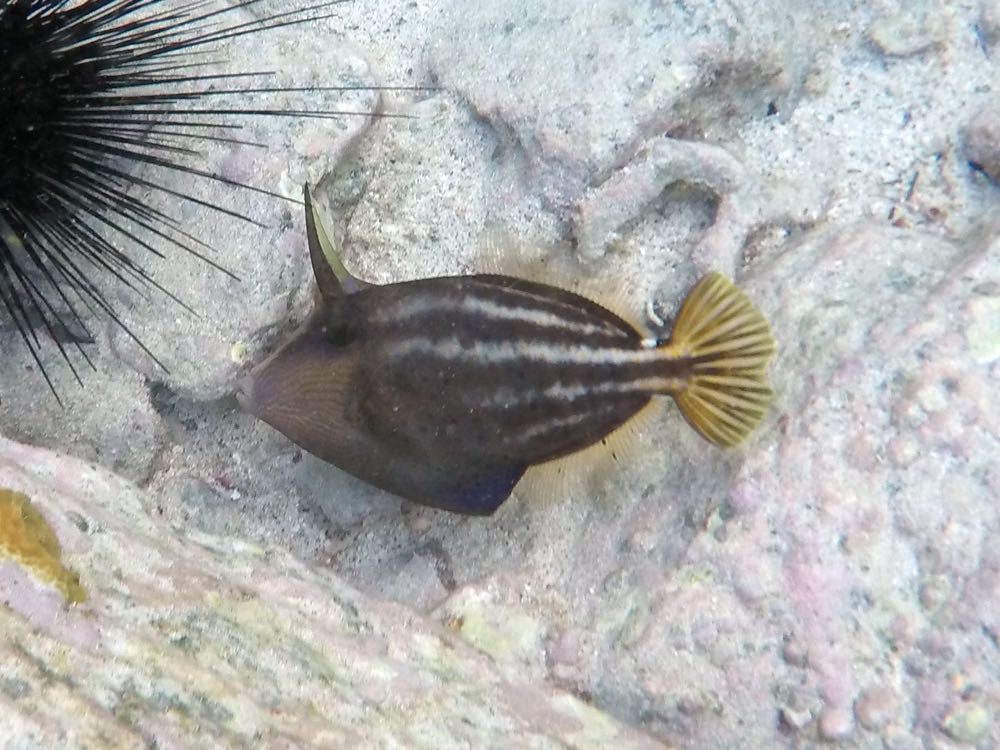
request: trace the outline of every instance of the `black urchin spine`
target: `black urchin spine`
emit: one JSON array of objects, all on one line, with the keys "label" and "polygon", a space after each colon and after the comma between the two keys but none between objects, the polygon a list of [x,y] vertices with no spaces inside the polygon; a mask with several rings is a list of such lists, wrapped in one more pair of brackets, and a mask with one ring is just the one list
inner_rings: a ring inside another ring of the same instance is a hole
[{"label": "black urchin spine", "polygon": [[231,5],[209,0],[79,0],[0,0],[0,227],[0,303],[55,397],[59,397],[41,359],[43,339],[52,341],[79,382],[73,352],[93,368],[84,346],[94,340],[85,321],[87,315],[109,317],[162,365],[117,316],[100,283],[110,278],[134,290],[155,289],[184,306],[181,300],[150,277],[141,262],[106,239],[117,235],[125,244],[161,256],[171,248],[184,251],[229,274],[205,254],[212,248],[183,230],[178,221],[129,194],[136,185],[256,224],[252,217],[192,197],[131,173],[130,165],[143,164],[282,198],[273,192],[192,167],[200,139],[259,146],[236,137],[242,117],[326,118],[371,113],[330,110],[208,106],[211,98],[291,92],[340,91],[369,87],[294,88],[271,86],[237,86],[269,77],[269,72],[211,73],[210,54],[219,42],[331,17],[338,0],[300,7],[251,21],[231,22],[234,13],[261,1],[249,0]]}]

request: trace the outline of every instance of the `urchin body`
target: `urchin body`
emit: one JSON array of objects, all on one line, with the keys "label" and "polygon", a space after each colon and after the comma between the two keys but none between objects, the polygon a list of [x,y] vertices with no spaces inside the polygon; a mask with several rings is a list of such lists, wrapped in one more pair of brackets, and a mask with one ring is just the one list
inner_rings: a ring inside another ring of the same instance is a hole
[{"label": "urchin body", "polygon": [[[85,345],[93,340],[89,329],[95,317],[109,319],[135,338],[116,313],[107,283],[158,290],[179,302],[146,271],[143,254],[184,253],[223,270],[207,257],[212,249],[187,232],[176,208],[185,202],[252,222],[256,220],[215,202],[196,201],[190,191],[168,189],[161,178],[168,172],[279,196],[264,188],[236,182],[200,169],[198,149],[204,139],[246,145],[235,132],[248,117],[284,116],[335,117],[342,113],[305,107],[293,111],[268,106],[268,96],[319,90],[276,87],[260,73],[219,73],[211,64],[220,42],[327,17],[331,3],[295,4],[275,15],[254,19],[238,15],[246,3],[131,0],[0,0],[0,231],[0,315],[7,318],[55,394],[43,362],[42,346],[48,339],[77,376],[76,362],[90,363]],[[140,198],[135,187],[167,196],[166,207],[158,210]]]}]

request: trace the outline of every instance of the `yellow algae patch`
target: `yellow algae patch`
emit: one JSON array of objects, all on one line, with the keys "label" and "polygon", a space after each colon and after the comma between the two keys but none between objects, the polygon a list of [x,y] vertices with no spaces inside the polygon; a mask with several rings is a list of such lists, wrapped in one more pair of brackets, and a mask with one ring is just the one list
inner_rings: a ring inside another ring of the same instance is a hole
[{"label": "yellow algae patch", "polygon": [[245,342],[239,341],[231,345],[230,354],[230,358],[233,363],[239,364],[245,361],[247,353],[247,346]]},{"label": "yellow algae patch", "polygon": [[61,547],[53,531],[40,513],[34,508],[26,495],[4,488],[0,488],[0,554],[12,559],[44,583],[53,587],[62,594],[67,603],[78,603],[85,600],[86,594],[76,573],[64,566],[61,561]]}]

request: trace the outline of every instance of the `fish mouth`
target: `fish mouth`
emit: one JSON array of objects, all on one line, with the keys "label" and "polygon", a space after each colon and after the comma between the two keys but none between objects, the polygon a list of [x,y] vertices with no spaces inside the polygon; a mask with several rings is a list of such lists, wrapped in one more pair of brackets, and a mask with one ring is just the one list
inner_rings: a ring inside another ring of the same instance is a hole
[{"label": "fish mouth", "polygon": [[254,379],[249,374],[237,380],[234,394],[237,401],[243,410],[252,413],[252,407],[253,401],[252,397],[254,386]]}]

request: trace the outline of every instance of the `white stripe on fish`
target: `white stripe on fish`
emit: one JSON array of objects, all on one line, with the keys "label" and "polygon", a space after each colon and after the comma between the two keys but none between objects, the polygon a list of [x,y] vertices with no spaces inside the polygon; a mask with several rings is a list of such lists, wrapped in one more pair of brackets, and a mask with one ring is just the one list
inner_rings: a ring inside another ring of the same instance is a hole
[{"label": "white stripe on fish", "polygon": [[502,342],[476,342],[464,347],[457,335],[439,339],[433,339],[427,336],[413,336],[397,341],[387,348],[387,354],[397,358],[402,358],[413,354],[426,355],[453,362],[470,361],[489,364],[507,364],[519,360],[557,365],[581,364],[599,366],[644,364],[671,360],[662,350],[648,348],[630,349],[618,347],[594,347],[580,344],[566,345],[515,340]]},{"label": "white stripe on fish", "polygon": [[[599,334],[625,336],[622,330],[609,324],[596,324],[570,320],[556,313],[537,308],[505,305],[497,301],[468,294],[459,299],[443,298],[417,297],[393,306],[390,310],[375,313],[373,319],[379,323],[389,323],[435,314],[466,314],[475,315],[490,321],[501,321],[522,322],[537,325],[542,328],[564,331],[571,334],[586,335]],[[522,295],[531,299],[532,295]]]}]

